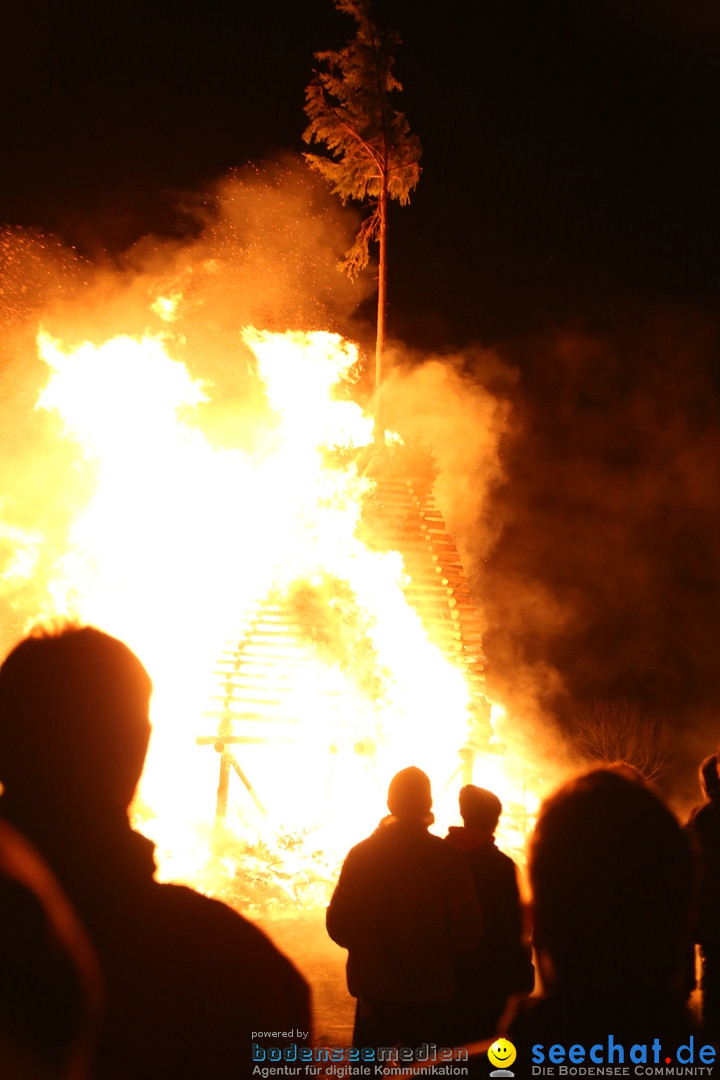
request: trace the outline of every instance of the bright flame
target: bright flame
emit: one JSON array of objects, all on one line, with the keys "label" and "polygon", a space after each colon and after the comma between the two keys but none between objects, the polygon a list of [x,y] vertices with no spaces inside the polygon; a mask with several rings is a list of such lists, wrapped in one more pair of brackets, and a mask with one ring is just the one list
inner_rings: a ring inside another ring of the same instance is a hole
[{"label": "bright flame", "polygon": [[[177,294],[157,299],[152,309],[168,324],[162,334],[116,338],[71,349],[41,332],[37,347],[51,374],[37,405],[60,416],[64,438],[78,446],[77,468],[92,474],[93,494],[74,519],[66,549],[47,587],[46,615],[68,614],[119,635],[138,652],[154,679],[153,737],[136,807],[144,829],[158,842],[162,875],[218,888],[234,874],[233,843],[243,843],[244,867],[273,865],[279,891],[292,892],[291,881],[305,880],[304,902],[321,902],[348,846],[372,829],[384,812],[386,786],[395,771],[411,763],[427,770],[433,782],[439,824],[455,820],[461,748],[468,744],[471,695],[464,669],[429,642],[423,623],[402,592],[407,575],[400,553],[372,550],[356,535],[364,501],[374,487],[352,464],[330,465],[328,448],[368,446],[373,423],[355,403],[334,393],[357,360],[356,346],[331,333],[243,331],[264,388],[267,407],[253,448],[214,447],[202,429],[202,408],[213,393],[174,358],[171,324],[182,298]],[[242,648],[250,670],[268,670],[268,689],[256,691],[255,713],[235,720],[233,751],[225,839],[227,855],[211,864],[220,877],[205,878],[220,759],[211,746],[223,705],[211,706],[233,679],[218,674],[219,657]],[[518,777],[507,775],[501,754],[477,756],[474,777],[517,805]],[[278,612],[263,630],[276,659],[270,664],[247,630],[269,619],[268,611]],[[29,573],[36,539],[29,533],[15,573]]]}]

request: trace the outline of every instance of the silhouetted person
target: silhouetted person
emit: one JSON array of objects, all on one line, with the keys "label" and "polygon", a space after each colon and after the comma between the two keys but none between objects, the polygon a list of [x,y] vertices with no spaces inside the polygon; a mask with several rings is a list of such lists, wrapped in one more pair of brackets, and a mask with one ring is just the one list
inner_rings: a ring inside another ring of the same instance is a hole
[{"label": "silhouetted person", "polygon": [[701,874],[695,939],[700,948],[702,969],[701,982],[703,1027],[714,1041],[720,1041],[720,780],[717,755],[712,755],[703,761],[700,768],[700,780],[706,802],[695,811],[688,824],[688,829],[695,841],[700,858]]},{"label": "silhouetted person", "polygon": [[471,952],[459,956],[457,962],[457,996],[455,1008],[455,1042],[466,1043],[497,1035],[498,1024],[510,995],[529,994],[535,981],[530,949],[524,939],[523,917],[514,862],[497,848],[494,836],[502,810],[502,803],[493,792],[468,784],[459,792],[459,807],[464,826],[450,828],[446,841],[463,855],[471,870],[483,918],[483,933],[477,945]]},{"label": "silhouetted person", "polygon": [[28,841],[5,823],[0,822],[0,1080],[90,1080],[102,1008],[103,993],[97,960],[85,932],[54,877]]},{"label": "silhouetted person", "polygon": [[664,1045],[685,1037],[691,1026],[683,1008],[687,993],[685,973],[693,873],[691,850],[675,817],[648,788],[616,771],[599,769],[570,782],[542,806],[530,844],[529,867],[534,919],[534,944],[545,997],[516,1016],[507,1035],[518,1047],[518,1055],[538,1042],[547,1048],[554,1043],[606,1044],[608,1033],[628,1047],[661,1036]]},{"label": "silhouetted person", "polygon": [[107,990],[107,1006],[96,1075],[121,1080],[167,1077],[236,1080],[251,1073],[251,1032],[310,1029],[307,986],[290,963],[259,930],[224,905],[182,887],[154,882],[153,844],[129,828],[126,811],[141,773],[149,735],[150,678],[127,646],[93,628],[68,628],[58,633],[35,634],[19,644],[0,668],[0,778],[5,788],[0,804],[0,815],[31,839],[47,861],[80,916],[97,953]]},{"label": "silhouetted person", "polygon": [[331,939],[348,950],[347,977],[349,992],[357,998],[354,1046],[417,1046],[424,1042],[452,1046],[450,1021],[455,989],[455,955],[474,946],[482,924],[470,873],[462,858],[441,839],[427,832],[433,820],[431,787],[427,774],[412,766],[399,772],[390,783],[387,799],[391,817],[383,819],[375,833],[349,851],[327,912],[327,928]]}]

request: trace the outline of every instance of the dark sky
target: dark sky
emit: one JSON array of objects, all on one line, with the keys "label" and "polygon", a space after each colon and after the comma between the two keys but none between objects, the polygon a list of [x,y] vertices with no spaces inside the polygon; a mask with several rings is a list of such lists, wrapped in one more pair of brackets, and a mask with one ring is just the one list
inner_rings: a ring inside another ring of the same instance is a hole
[{"label": "dark sky", "polygon": [[[458,339],[506,337],[581,313],[601,319],[604,302],[615,294],[710,303],[718,291],[718,156],[720,11],[711,0],[607,0],[536,2],[443,0],[420,5],[409,0],[377,0],[376,19],[402,33],[397,69],[405,85],[404,108],[424,147],[424,174],[411,209],[394,214],[391,315],[404,334]],[[29,0],[8,0],[0,16],[3,43],[0,220],[52,228],[87,244],[90,231],[106,246],[118,248],[146,230],[174,227],[169,192],[201,186],[230,168],[284,150],[302,150],[303,94],[315,50],[343,44],[353,24],[326,0],[198,4]]]},{"label": "dark sky", "polygon": [[[519,683],[544,686],[548,703],[625,698],[695,734],[687,760],[709,751],[720,736],[720,391],[717,329],[720,163],[720,8],[714,0],[377,0],[376,19],[402,34],[396,71],[406,87],[402,105],[423,145],[423,176],[410,208],[396,209],[391,220],[390,329],[414,347],[495,346],[503,359],[489,388],[508,397],[509,433],[502,447],[506,478],[492,503],[493,526],[478,522],[476,578],[487,614],[490,669],[500,693],[510,698]],[[2,6],[0,221],[54,231],[92,256],[104,248],[115,254],[148,231],[182,232],[186,224],[174,209],[179,191],[200,190],[232,167],[302,148],[303,98],[315,50],[343,45],[353,25],[326,0],[281,0],[253,6],[219,0],[195,6],[148,0],[7,0]]]}]

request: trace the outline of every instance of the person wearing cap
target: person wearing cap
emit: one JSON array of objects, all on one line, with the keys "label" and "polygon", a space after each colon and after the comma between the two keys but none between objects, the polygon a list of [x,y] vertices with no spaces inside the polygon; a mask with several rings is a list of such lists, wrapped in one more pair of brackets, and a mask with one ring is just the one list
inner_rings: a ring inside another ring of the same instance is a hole
[{"label": "person wearing cap", "polygon": [[483,913],[483,933],[475,949],[458,957],[457,980],[458,993],[455,1011],[456,1041],[463,1044],[497,1035],[499,1021],[511,996],[529,993],[535,984],[530,945],[525,940],[522,911],[515,862],[495,845],[495,833],[502,811],[500,799],[490,790],[467,784],[459,792],[459,808],[463,826],[450,827],[446,841],[464,856],[472,873],[477,897]]},{"label": "person wearing cap", "polygon": [[433,821],[431,784],[426,774],[413,766],[398,773],[390,783],[387,804],[390,812],[371,836],[349,850],[327,912],[327,931],[334,942],[348,950],[347,979],[349,992],[357,999],[353,1043],[356,1047],[401,1046],[414,1047],[424,1042],[452,1046],[452,1006],[455,996],[455,956],[476,946],[483,925],[470,871],[461,855],[427,829]]}]

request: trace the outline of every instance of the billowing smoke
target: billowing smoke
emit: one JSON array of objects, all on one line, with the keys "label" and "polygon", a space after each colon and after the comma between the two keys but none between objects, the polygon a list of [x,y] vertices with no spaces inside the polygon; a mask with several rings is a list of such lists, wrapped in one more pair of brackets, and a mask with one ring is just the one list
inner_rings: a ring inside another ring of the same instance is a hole
[{"label": "billowing smoke", "polygon": [[492,509],[501,537],[481,566],[477,583],[487,620],[486,641],[494,687],[502,700],[519,701],[529,692],[547,727],[556,721],[571,734],[578,711],[630,706],[640,715],[669,725],[674,735],[674,754],[668,764],[675,787],[683,777],[691,793],[696,762],[715,748],[719,735],[720,551],[720,400],[714,367],[717,339],[707,320],[689,311],[653,313],[636,311],[605,332],[565,332],[518,343],[508,350],[523,372],[513,395],[513,431],[503,445],[503,460],[508,482],[495,490]]},{"label": "billowing smoke", "polygon": [[0,601],[2,608],[0,644],[4,650],[36,617],[46,614],[49,602],[44,590],[75,514],[87,499],[91,479],[77,463],[77,448],[59,439],[59,418],[34,408],[49,371],[38,357],[36,338],[39,327],[71,348],[87,340],[97,345],[116,335],[162,334],[170,306],[182,298],[173,317],[173,355],[206,385],[208,401],[200,410],[205,435],[219,445],[252,446],[263,402],[250,354],[240,338],[246,324],[280,332],[290,328],[348,331],[350,316],[373,283],[352,284],[337,269],[337,257],[348,247],[357,223],[354,214],[342,211],[323,187],[298,160],[288,159],[259,169],[249,168],[223,179],[206,197],[186,197],[185,215],[194,219],[193,239],[182,241],[146,237],[113,261],[106,256],[91,262],[52,239],[13,228],[3,233],[0,279],[0,362],[2,457],[0,484]]},{"label": "billowing smoke", "polygon": [[[181,725],[188,755],[213,688],[188,677],[191,691],[168,700],[202,650],[211,670],[226,642],[237,642],[244,613],[268,599],[269,575],[286,555],[285,587],[300,569],[313,578],[299,607],[321,596],[341,628],[361,602],[340,584],[353,574],[334,554],[354,551],[354,515],[305,516],[304,487],[314,475],[303,447],[321,415],[303,395],[326,365],[320,352],[299,382],[294,367],[284,367],[280,386],[260,377],[262,334],[243,334],[244,326],[272,332],[330,330],[365,339],[365,369],[372,369],[373,326],[352,322],[359,304],[373,288],[372,272],[357,286],[339,273],[337,263],[357,227],[357,218],[338,207],[301,164],[286,162],[263,171],[247,170],[221,182],[206,200],[188,200],[184,211],[195,216],[193,236],[185,241],[144,238],[118,259],[90,262],[41,237],[7,234],[9,303],[5,345],[3,428],[7,438],[1,514],[3,648],[39,617],[74,608],[136,647],[155,677],[157,714],[172,721],[157,723],[146,778],[152,787]],[[465,355],[429,356],[394,345],[389,349],[383,394],[388,423],[412,446],[425,445],[437,468],[435,496],[473,577],[498,540],[492,496],[506,480],[498,449],[508,428],[515,373],[493,353],[476,349]],[[331,647],[345,674],[363,666],[362,650],[372,654],[371,674],[392,672],[384,706],[390,722],[411,712],[407,745],[398,735],[398,754],[419,754],[422,709],[430,707],[430,733],[448,755],[442,781],[453,776],[467,731],[467,691],[459,671],[429,646],[396,584],[401,561],[376,554],[370,592],[391,609],[380,637],[389,656],[377,661],[361,625]],[[273,426],[283,410],[292,420],[296,452],[273,474]],[[354,394],[370,405],[369,379],[353,370],[334,404]],[[336,505],[326,487],[312,495],[325,510]],[[362,481],[348,474],[353,507]],[[359,740],[337,736],[341,756]],[[372,723],[353,698],[358,721],[374,730]],[[310,611],[315,643],[324,620]],[[395,617],[394,599],[412,618]],[[47,364],[38,358],[37,330]],[[317,582],[320,564],[329,587]],[[356,429],[369,440],[370,426]]]}]

